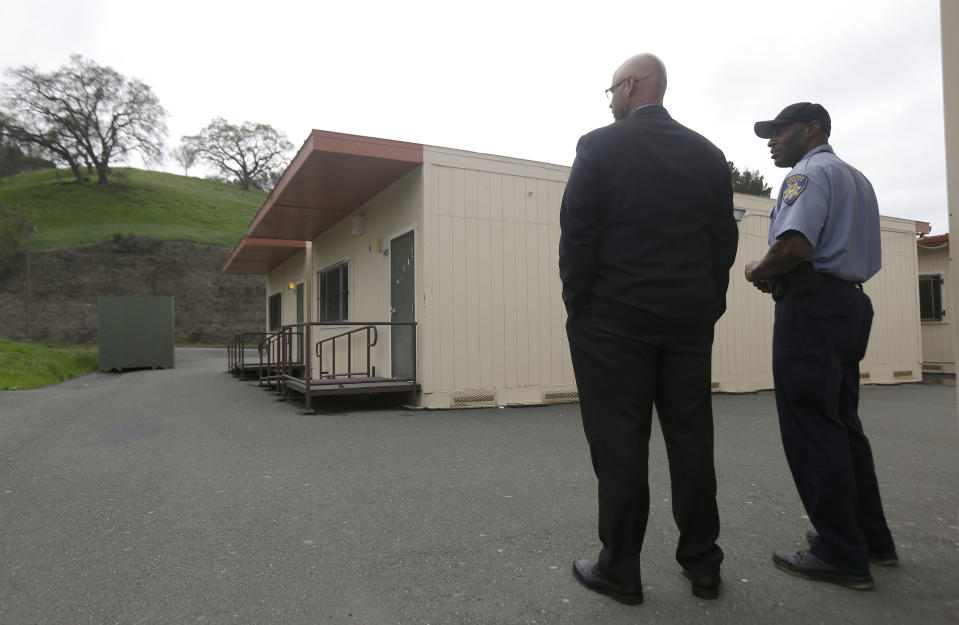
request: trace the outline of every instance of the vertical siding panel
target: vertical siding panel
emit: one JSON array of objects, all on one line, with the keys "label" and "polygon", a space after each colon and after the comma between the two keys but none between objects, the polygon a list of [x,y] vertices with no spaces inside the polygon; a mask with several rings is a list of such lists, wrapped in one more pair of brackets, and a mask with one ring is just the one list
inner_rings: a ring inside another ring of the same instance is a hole
[{"label": "vertical siding panel", "polygon": [[457,168],[450,168],[451,179],[450,183],[451,191],[450,216],[462,218],[465,214],[464,195],[463,190],[465,186],[465,174],[464,170]]},{"label": "vertical siding panel", "polygon": [[502,192],[503,184],[503,175],[498,173],[494,173],[489,175],[489,191],[488,193],[490,205],[490,219],[494,221],[502,221],[504,217]]},{"label": "vertical siding panel", "polygon": [[541,384],[541,377],[540,337],[542,329],[540,314],[540,303],[539,286],[540,282],[539,269],[540,261],[537,220],[538,216],[536,189],[536,181],[532,179],[525,179],[525,196],[527,208],[527,225],[526,236],[527,240],[525,268],[527,273],[527,286],[528,290],[527,309],[529,324],[528,336],[529,340],[529,385],[535,385]]},{"label": "vertical siding panel", "polygon": [[432,287],[433,329],[433,377],[437,391],[445,391],[450,389],[452,384],[451,370],[452,356],[452,318],[451,297],[452,275],[450,259],[452,253],[451,242],[451,223],[449,217],[451,202],[451,171],[448,167],[431,166],[434,178],[435,200],[433,207],[435,226],[435,279]]},{"label": "vertical siding panel", "polygon": [[441,356],[438,360],[438,368],[435,372],[435,377],[440,383],[439,388],[445,392],[454,389],[455,329],[453,253],[453,219],[446,215],[437,217],[438,246],[440,259],[439,270],[439,287],[436,299],[439,307],[440,335],[437,344]]},{"label": "vertical siding panel", "polygon": [[[466,258],[466,286],[465,290],[466,302],[466,321],[464,329],[466,336],[466,353],[464,354],[467,374],[467,388],[476,389],[481,387],[479,330],[480,326],[480,282],[478,221],[474,218],[464,219]],[[475,194],[476,188],[468,185],[466,191]],[[466,206],[473,204],[475,214],[475,195],[472,202],[467,199]]]},{"label": "vertical siding panel", "polygon": [[475,219],[479,217],[477,204],[478,196],[478,178],[479,172],[472,170],[465,170],[464,175],[464,216],[469,219]]},{"label": "vertical siding panel", "polygon": [[478,220],[477,225],[478,293],[479,309],[477,334],[479,351],[476,356],[479,367],[479,378],[478,383],[480,388],[490,388],[492,384],[492,353],[491,344],[492,310],[490,241],[491,231],[490,173],[479,171],[476,176],[476,211]]},{"label": "vertical siding panel", "polygon": [[[479,309],[479,319],[478,336],[480,353],[476,356],[480,366],[480,387],[485,389],[493,387],[493,341],[492,318],[493,296],[491,282],[492,259],[491,244],[491,238],[492,224],[487,218],[478,223],[479,278],[478,283]],[[488,210],[488,204],[489,198],[487,197],[485,210]],[[481,211],[485,208],[481,205]]]},{"label": "vertical siding panel", "polygon": [[537,223],[545,225],[549,223],[549,182],[541,179],[535,179],[536,187],[534,195],[536,200],[537,210]]},{"label": "vertical siding panel", "polygon": [[539,280],[541,332],[540,341],[541,384],[555,384],[553,373],[553,345],[554,337],[553,314],[557,304],[550,299],[551,275],[550,267],[552,258],[550,246],[550,235],[548,225],[544,221],[536,226],[539,237],[538,243],[540,275]]},{"label": "vertical siding panel", "polygon": [[434,206],[434,214],[447,216],[451,215],[452,191],[451,169],[447,167],[433,166],[432,169],[435,177],[436,197],[436,202]]},{"label": "vertical siding panel", "polygon": [[[469,383],[468,374],[469,356],[467,342],[468,333],[467,322],[468,317],[467,302],[467,292],[476,288],[468,286],[467,252],[465,219],[461,217],[453,217],[453,266],[454,276],[453,293],[454,299],[453,306],[455,311],[454,316],[454,390],[461,390],[467,388]],[[454,199],[459,196],[459,206],[463,205],[462,195],[464,190],[461,179],[459,188],[454,187]]]},{"label": "vertical siding panel", "polygon": [[[505,362],[504,368],[505,388],[513,388],[519,385],[518,358],[518,313],[516,267],[516,223],[511,221],[503,221],[502,225],[503,231],[503,289],[504,339],[503,351]],[[511,180],[507,180],[508,184],[504,184],[504,209],[512,204]]]},{"label": "vertical siding panel", "polygon": [[526,224],[526,256],[524,264],[527,282],[527,317],[528,321],[529,385],[537,385],[541,382],[540,335],[542,330],[540,317],[539,276],[539,262],[538,227],[536,220],[537,214],[535,192],[535,181],[527,178],[525,182],[525,194],[527,219]]},{"label": "vertical siding panel", "polygon": [[490,295],[492,324],[490,343],[492,351],[493,385],[500,389],[506,386],[505,354],[506,350],[505,321],[506,296],[503,276],[505,261],[503,216],[502,174],[492,174],[490,182],[491,245],[490,273],[491,291]]},{"label": "vertical siding panel", "polygon": [[491,193],[491,179],[492,175],[488,172],[476,172],[476,217],[483,220],[488,220],[492,218],[490,197]]},{"label": "vertical siding panel", "polygon": [[[433,268],[437,267],[433,239],[435,227],[435,209],[437,198],[437,191],[435,181],[435,173],[429,163],[425,163],[422,168],[423,193],[421,211],[420,229],[415,236],[414,260],[416,273],[415,306],[414,318],[417,323],[416,329],[417,377],[423,393],[432,393],[436,387],[434,372],[435,362],[437,355],[434,351],[434,319],[433,288],[436,278]],[[362,252],[363,241],[359,248]]]},{"label": "vertical siding panel", "polygon": [[517,209],[515,205],[515,196],[514,192],[515,178],[514,176],[504,174],[501,177],[502,201],[502,217],[505,222],[510,222],[514,223],[518,221],[517,216]]},{"label": "vertical siding panel", "polygon": [[[529,338],[530,334],[529,321],[528,272],[526,266],[528,262],[528,251],[527,224],[525,219],[517,219],[515,241],[517,262],[513,269],[516,276],[517,338],[517,386],[528,386],[530,378]],[[513,203],[514,209],[525,217],[526,204],[525,179],[518,177],[513,177],[513,183],[514,199]]]},{"label": "vertical siding panel", "polygon": [[537,247],[538,251],[537,260],[538,272],[539,314],[540,338],[539,336],[540,384],[552,384],[552,320],[550,311],[552,307],[549,297],[550,278],[549,263],[551,256],[548,245],[549,239],[548,225],[549,219],[548,211],[549,205],[549,185],[546,180],[535,179],[536,189],[534,195],[537,206]]}]

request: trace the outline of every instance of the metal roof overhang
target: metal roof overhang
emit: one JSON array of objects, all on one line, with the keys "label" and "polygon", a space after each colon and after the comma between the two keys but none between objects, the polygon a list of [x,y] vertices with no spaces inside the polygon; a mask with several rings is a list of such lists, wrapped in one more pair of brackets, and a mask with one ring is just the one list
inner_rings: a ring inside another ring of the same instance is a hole
[{"label": "metal roof overhang", "polygon": [[267,273],[306,244],[295,249],[275,242],[283,240],[300,242],[311,241],[423,162],[423,145],[319,130],[313,130],[250,224],[247,235],[234,250],[223,271],[237,273]]},{"label": "metal roof overhang", "polygon": [[266,274],[301,249],[305,249],[307,242],[281,239],[256,238],[244,236],[234,248],[223,269],[226,273],[249,274]]}]

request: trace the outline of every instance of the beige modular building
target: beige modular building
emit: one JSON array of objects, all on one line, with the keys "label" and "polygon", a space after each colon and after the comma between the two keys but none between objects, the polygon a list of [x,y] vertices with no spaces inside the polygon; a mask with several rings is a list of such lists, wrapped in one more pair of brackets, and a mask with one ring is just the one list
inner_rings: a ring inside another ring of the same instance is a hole
[{"label": "beige modular building", "polygon": [[[576,389],[564,327],[565,319],[558,269],[559,209],[569,167],[437,147],[314,130],[251,223],[247,235],[235,246],[224,271],[266,275],[268,329],[299,322],[322,322],[328,325],[310,341],[340,331],[335,321],[416,321],[415,337],[383,327],[370,358],[380,376],[406,377],[414,351],[419,405],[427,407],[545,403],[576,400]],[[741,274],[745,263],[765,253],[771,199],[737,194],[734,200],[740,232],[739,254],[732,270],[727,312],[717,327],[713,361],[713,388],[718,391],[750,391],[772,388],[771,357],[773,301],[747,284]],[[913,221],[882,217],[883,269],[866,287],[877,311],[870,348],[861,369],[864,383],[912,382],[921,380],[921,348],[915,234]],[[313,346],[308,347],[314,372],[321,368]]]},{"label": "beige modular building", "polygon": [[955,355],[953,347],[951,319],[954,313],[950,304],[949,281],[949,234],[922,237],[918,241],[918,273],[920,300],[920,317],[922,325],[922,364],[924,372],[955,374]]}]

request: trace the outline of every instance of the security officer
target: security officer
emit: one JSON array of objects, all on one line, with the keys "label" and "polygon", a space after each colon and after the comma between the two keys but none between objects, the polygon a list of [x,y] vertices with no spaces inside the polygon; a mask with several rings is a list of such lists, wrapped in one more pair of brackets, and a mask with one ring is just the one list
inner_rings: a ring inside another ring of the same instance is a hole
[{"label": "security officer", "polygon": [[859,394],[859,363],[865,354],[874,311],[861,285],[880,270],[880,233],[877,201],[872,186],[860,172],[837,157],[828,142],[832,120],[820,104],[801,102],[786,107],[772,120],[755,123],[755,135],[766,139],[776,166],[790,168],[770,217],[769,247],[764,257],[745,266],[745,279],[776,299],[773,344],[773,373],[783,446],[798,492],[815,530],[806,533],[811,549],[794,553],[777,550],[772,559],[778,568],[795,575],[864,590],[874,587],[868,562],[889,565],[897,563],[896,549],[885,519],[870,446],[857,413]]}]

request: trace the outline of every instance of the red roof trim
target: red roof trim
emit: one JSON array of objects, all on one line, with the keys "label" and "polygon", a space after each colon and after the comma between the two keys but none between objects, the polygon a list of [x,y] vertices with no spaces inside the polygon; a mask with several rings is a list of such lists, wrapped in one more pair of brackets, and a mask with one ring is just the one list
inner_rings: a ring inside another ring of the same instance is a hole
[{"label": "red roof trim", "polygon": [[946,246],[949,242],[949,233],[940,235],[923,237],[917,240],[917,244],[922,247],[931,249]]},{"label": "red roof trim", "polygon": [[305,249],[307,242],[293,240],[260,238],[244,236],[234,248],[224,266],[222,271],[229,273],[256,274],[266,274],[286,259],[301,249]]}]

